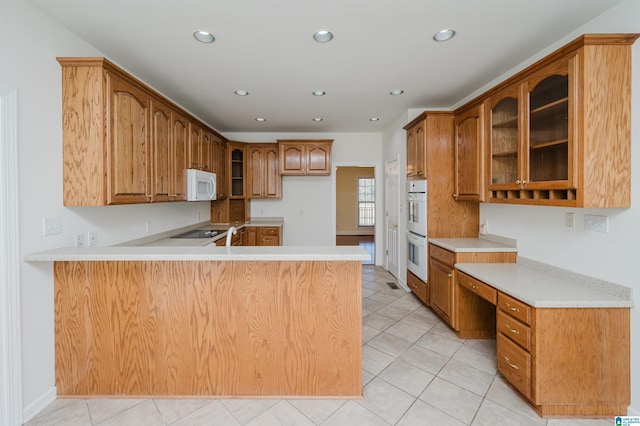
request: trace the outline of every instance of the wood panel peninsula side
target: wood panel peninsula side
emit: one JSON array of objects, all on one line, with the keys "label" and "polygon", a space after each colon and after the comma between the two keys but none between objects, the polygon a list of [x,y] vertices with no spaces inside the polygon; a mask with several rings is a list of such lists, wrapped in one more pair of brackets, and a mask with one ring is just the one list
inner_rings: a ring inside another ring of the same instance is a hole
[{"label": "wood panel peninsula side", "polygon": [[296,251],[282,247],[105,247],[94,253],[75,249],[64,249],[27,256],[28,261],[54,260],[56,388],[59,397],[139,396],[288,397],[362,398],[361,299],[362,261],[369,256],[360,248],[330,248],[296,247]]}]

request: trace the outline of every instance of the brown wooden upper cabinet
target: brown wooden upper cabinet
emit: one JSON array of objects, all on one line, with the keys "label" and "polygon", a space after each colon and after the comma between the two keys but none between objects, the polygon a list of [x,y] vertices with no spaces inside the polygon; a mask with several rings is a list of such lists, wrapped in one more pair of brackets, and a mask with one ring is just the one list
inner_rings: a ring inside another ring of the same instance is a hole
[{"label": "brown wooden upper cabinet", "polygon": [[630,135],[631,83],[631,46],[640,35],[636,34],[594,34],[581,36],[478,98],[487,105],[486,116],[486,181],[489,202],[547,205],[592,208],[630,208],[631,141]]},{"label": "brown wooden upper cabinet", "polygon": [[[491,117],[489,126],[490,152],[489,158],[490,178],[489,190],[493,191],[529,189],[549,189],[572,190],[576,187],[574,179],[576,171],[570,161],[569,151],[573,153],[575,138],[569,139],[569,90],[570,84],[569,67],[573,68],[575,73],[576,60],[574,56],[566,61],[561,61],[541,70],[523,83],[509,87],[490,98]],[[528,103],[522,99],[529,99]]]},{"label": "brown wooden upper cabinet", "polygon": [[213,135],[211,132],[203,130],[201,126],[196,123],[190,122],[190,129],[189,152],[190,163],[189,161],[189,168],[211,172],[213,169],[212,161],[213,141]]},{"label": "brown wooden upper cabinet", "polygon": [[170,201],[181,201],[186,200],[186,194],[184,176],[184,170],[187,166],[187,123],[186,118],[166,104],[160,101],[151,100],[151,151],[152,155],[151,168],[152,175],[150,180],[152,184],[151,201],[155,202]]},{"label": "brown wooden upper cabinet", "polygon": [[248,167],[248,197],[253,199],[258,198],[281,198],[282,180],[279,169],[279,147],[277,143],[257,144],[252,143],[247,145]]},{"label": "brown wooden upper cabinet", "polygon": [[427,175],[426,166],[427,163],[426,158],[426,119],[421,115],[403,127],[406,131],[407,166],[407,179],[426,179]]},{"label": "brown wooden upper cabinet", "polygon": [[111,74],[107,74],[107,83],[109,99],[107,109],[109,126],[107,152],[107,158],[110,158],[107,185],[107,204],[142,203],[150,201],[151,195],[151,189],[149,179],[150,174],[149,137],[150,97],[141,90],[123,79]]},{"label": "brown wooden upper cabinet", "polygon": [[485,197],[484,188],[484,114],[484,105],[480,103],[469,108],[462,112],[456,114],[455,119],[455,181],[454,198],[458,201],[484,201]]},{"label": "brown wooden upper cabinet", "polygon": [[227,142],[220,137],[214,134],[212,136],[213,148],[212,158],[213,170],[216,174],[216,178],[217,200],[225,199],[228,195],[227,161]]},{"label": "brown wooden upper cabinet", "polygon": [[126,204],[186,200],[186,186],[184,170],[190,166],[193,158],[203,167],[211,167],[211,147],[207,144],[214,131],[205,127],[174,104],[104,58],[57,58],[62,67],[62,82],[64,206],[101,206],[111,204]]},{"label": "brown wooden upper cabinet", "polygon": [[246,183],[245,179],[246,175],[246,144],[241,142],[228,142],[228,167],[230,179],[229,186],[230,184],[229,195],[230,198],[245,198],[246,190]]},{"label": "brown wooden upper cabinet", "polygon": [[281,175],[331,175],[331,152],[333,140],[278,140],[279,148],[279,169]]}]

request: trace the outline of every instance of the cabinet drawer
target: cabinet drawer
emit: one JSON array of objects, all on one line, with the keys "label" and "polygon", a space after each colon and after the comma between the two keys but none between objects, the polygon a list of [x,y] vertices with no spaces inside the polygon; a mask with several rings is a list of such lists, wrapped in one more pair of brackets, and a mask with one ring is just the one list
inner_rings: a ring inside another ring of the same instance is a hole
[{"label": "cabinet drawer", "polygon": [[498,310],[496,319],[497,331],[502,333],[527,351],[531,351],[531,328],[521,323],[515,319],[509,316],[502,311]]},{"label": "cabinet drawer", "polygon": [[497,333],[497,358],[498,370],[504,376],[506,380],[527,398],[530,399],[531,395],[531,355],[525,351],[510,340],[501,333]]},{"label": "cabinet drawer", "polygon": [[427,285],[421,280],[408,270],[407,272],[407,284],[411,291],[427,305]]},{"label": "cabinet drawer", "polygon": [[279,228],[275,227],[262,227],[261,230],[263,236],[278,236],[279,234]]},{"label": "cabinet drawer", "polygon": [[499,309],[507,314],[512,317],[517,319],[526,324],[529,325],[531,324],[531,307],[526,304],[503,293],[498,293],[498,305]]},{"label": "cabinet drawer", "polygon": [[453,266],[455,261],[455,253],[452,252],[431,244],[430,247],[430,256],[445,264],[449,266]]},{"label": "cabinet drawer", "polygon": [[492,287],[466,274],[456,270],[456,280],[458,284],[466,288],[492,304],[495,305],[497,301],[497,291]]}]

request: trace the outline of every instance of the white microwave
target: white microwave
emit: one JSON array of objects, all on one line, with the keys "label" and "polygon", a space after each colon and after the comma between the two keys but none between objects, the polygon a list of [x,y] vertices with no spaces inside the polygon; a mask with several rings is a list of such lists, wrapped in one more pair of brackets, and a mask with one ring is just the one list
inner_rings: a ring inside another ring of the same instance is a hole
[{"label": "white microwave", "polygon": [[187,195],[187,201],[205,201],[216,200],[216,174],[195,169],[186,169]]}]

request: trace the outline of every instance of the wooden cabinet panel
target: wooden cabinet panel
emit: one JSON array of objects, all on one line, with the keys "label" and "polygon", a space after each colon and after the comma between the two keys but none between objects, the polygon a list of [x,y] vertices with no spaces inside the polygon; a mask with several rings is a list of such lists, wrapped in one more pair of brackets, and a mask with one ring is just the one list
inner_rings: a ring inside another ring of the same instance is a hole
[{"label": "wooden cabinet panel", "polygon": [[247,163],[246,162],[246,144],[239,142],[228,142],[228,167],[230,179],[229,197],[236,198],[244,198],[246,193],[246,179],[245,181]]},{"label": "wooden cabinet panel", "polygon": [[178,201],[182,201],[186,200],[186,180],[185,171],[188,167],[189,159],[189,149],[188,145],[189,137],[189,124],[186,117],[174,111],[172,115],[172,158],[174,158],[172,172],[173,192],[170,196],[172,200]]},{"label": "wooden cabinet panel", "polygon": [[214,172],[213,161],[213,153],[214,135],[206,130],[204,130],[202,135],[200,151],[200,162],[202,170],[210,172]]},{"label": "wooden cabinet panel", "polygon": [[407,285],[416,296],[424,303],[428,305],[430,304],[428,297],[427,284],[414,275],[411,271],[407,271]]},{"label": "wooden cabinet panel", "polygon": [[456,114],[455,123],[455,187],[454,198],[458,201],[484,201],[484,122],[484,104],[479,104],[462,113]]},{"label": "wooden cabinet panel", "polygon": [[496,305],[497,301],[497,291],[493,288],[476,279],[458,271],[456,274],[456,282],[467,289],[493,305]]},{"label": "wooden cabinet panel", "polygon": [[152,100],[151,107],[152,114],[151,129],[152,175],[150,181],[153,185],[151,193],[152,201],[168,201],[173,187],[171,173],[173,164],[173,160],[171,148],[171,116],[172,112],[170,108],[163,104]]},{"label": "wooden cabinet panel", "polygon": [[496,315],[496,329],[500,332],[504,334],[527,351],[531,351],[531,331],[530,327],[523,324],[506,314],[499,309]]},{"label": "wooden cabinet panel", "polygon": [[248,194],[249,198],[281,198],[281,176],[279,172],[279,155],[278,144],[248,144],[247,148],[248,156]]},{"label": "wooden cabinet panel", "polygon": [[531,323],[531,313],[532,311],[530,306],[514,298],[503,293],[499,293],[498,298],[498,308],[510,316],[516,319],[525,324],[530,325]]},{"label": "wooden cabinet panel", "polygon": [[219,137],[215,135],[213,137],[213,158],[212,162],[213,166],[213,170],[216,174],[217,200],[225,199],[228,195],[227,158],[227,143]]},{"label": "wooden cabinet panel", "polygon": [[431,306],[442,318],[446,323],[455,328],[453,317],[454,288],[453,273],[453,268],[431,258],[429,266],[430,302]]},{"label": "wooden cabinet panel", "polygon": [[150,98],[141,90],[118,77],[109,74],[108,79],[109,101],[109,142],[107,156],[110,167],[110,178],[108,182],[108,204],[135,203],[141,203],[149,201],[150,197],[149,172],[150,168],[149,153],[149,132]]},{"label": "wooden cabinet panel", "polygon": [[427,143],[426,136],[426,124],[425,120],[419,120],[416,122],[413,121],[403,128],[406,130],[407,169],[407,179],[425,179],[427,174],[426,170],[427,164],[425,155],[427,151],[426,148]]},{"label": "wooden cabinet panel", "polygon": [[333,140],[278,140],[279,150],[279,173],[282,175],[331,175],[331,151]]},{"label": "wooden cabinet panel", "polygon": [[512,386],[513,386],[523,395],[527,398],[531,398],[531,355],[504,336],[502,333],[498,333],[496,338],[497,340],[497,358],[498,370]]},{"label": "wooden cabinet panel", "polygon": [[429,252],[430,256],[441,262],[446,265],[453,267],[455,260],[455,253],[432,244],[429,247]]}]

